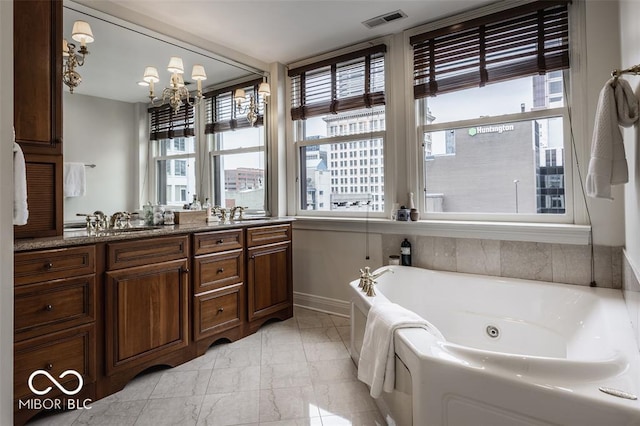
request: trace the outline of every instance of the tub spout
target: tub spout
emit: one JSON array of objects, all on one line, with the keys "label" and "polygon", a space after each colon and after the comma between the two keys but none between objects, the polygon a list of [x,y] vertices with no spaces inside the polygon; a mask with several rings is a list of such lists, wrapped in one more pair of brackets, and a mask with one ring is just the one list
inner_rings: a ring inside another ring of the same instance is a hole
[{"label": "tub spout", "polygon": [[368,297],[372,297],[376,295],[374,288],[376,282],[375,280],[385,273],[394,271],[390,268],[386,268],[372,275],[369,267],[365,267],[364,272],[361,268],[360,272],[361,272],[359,287],[361,287],[363,292],[365,292]]}]

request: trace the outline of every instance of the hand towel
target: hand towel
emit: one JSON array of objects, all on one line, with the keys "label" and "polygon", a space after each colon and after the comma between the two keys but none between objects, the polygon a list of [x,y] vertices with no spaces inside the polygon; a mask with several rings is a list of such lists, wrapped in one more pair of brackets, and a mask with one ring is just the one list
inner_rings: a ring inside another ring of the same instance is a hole
[{"label": "hand towel", "polygon": [[586,182],[586,191],[589,196],[594,197],[611,199],[611,186],[628,182],[628,171],[622,134],[619,124],[625,127],[633,125],[638,119],[639,101],[626,80],[619,78],[607,81],[600,94],[596,112],[594,129],[592,138],[591,155]]},{"label": "hand towel", "polygon": [[65,197],[71,197],[84,196],[86,191],[86,180],[85,167],[83,163],[72,163],[66,162],[64,165],[64,187],[63,192]]},{"label": "hand towel", "polygon": [[381,395],[382,391],[391,392],[395,384],[395,362],[394,331],[400,328],[424,328],[438,339],[445,340],[437,328],[415,313],[394,303],[377,303],[370,308],[367,319],[363,344],[358,364],[358,379],[371,386],[370,393],[373,398],[377,398]]},{"label": "hand towel", "polygon": [[13,158],[14,180],[13,225],[26,225],[29,216],[27,200],[26,166],[23,153],[19,145],[14,140],[13,145]]}]

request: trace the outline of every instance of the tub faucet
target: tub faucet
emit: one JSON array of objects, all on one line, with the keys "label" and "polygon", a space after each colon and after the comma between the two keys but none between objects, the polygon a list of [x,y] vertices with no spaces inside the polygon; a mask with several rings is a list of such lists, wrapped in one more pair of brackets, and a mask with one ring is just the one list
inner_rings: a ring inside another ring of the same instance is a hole
[{"label": "tub faucet", "polygon": [[372,297],[376,295],[374,288],[376,282],[375,280],[385,273],[389,272],[393,273],[393,270],[390,268],[385,268],[374,274],[372,274],[369,267],[365,267],[364,270],[360,269],[361,274],[360,278],[359,287],[361,287],[363,292],[365,292],[368,297]]}]

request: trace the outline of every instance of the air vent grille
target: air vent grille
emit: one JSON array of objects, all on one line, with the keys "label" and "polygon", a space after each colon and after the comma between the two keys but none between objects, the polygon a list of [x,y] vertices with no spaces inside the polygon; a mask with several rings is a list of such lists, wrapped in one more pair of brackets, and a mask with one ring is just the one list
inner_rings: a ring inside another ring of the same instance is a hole
[{"label": "air vent grille", "polygon": [[391,12],[370,19],[361,23],[368,28],[373,28],[396,20],[405,18],[408,16],[401,10],[398,10]]}]

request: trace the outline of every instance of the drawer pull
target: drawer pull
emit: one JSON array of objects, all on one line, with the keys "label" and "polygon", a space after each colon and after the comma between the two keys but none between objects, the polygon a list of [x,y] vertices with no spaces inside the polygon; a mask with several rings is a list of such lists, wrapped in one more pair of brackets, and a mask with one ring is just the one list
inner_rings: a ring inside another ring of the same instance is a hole
[{"label": "drawer pull", "polygon": [[218,308],[217,312],[220,313],[221,313],[225,310],[223,309],[225,308],[222,307]]},{"label": "drawer pull", "polygon": [[53,309],[53,305],[49,304],[48,303],[45,307],[45,310],[48,311],[52,311]]},{"label": "drawer pull", "polygon": [[224,272],[224,268],[220,268],[217,270],[217,274],[223,273]]},{"label": "drawer pull", "polygon": [[45,368],[47,369],[45,370],[51,371],[53,368],[53,364],[49,363],[48,363]]},{"label": "drawer pull", "polygon": [[53,267],[53,263],[51,262],[47,262],[46,264],[45,262],[44,269],[49,270],[51,270]]},{"label": "drawer pull", "polygon": [[224,242],[224,240],[222,239],[220,239],[215,242],[218,244],[223,244]]}]

